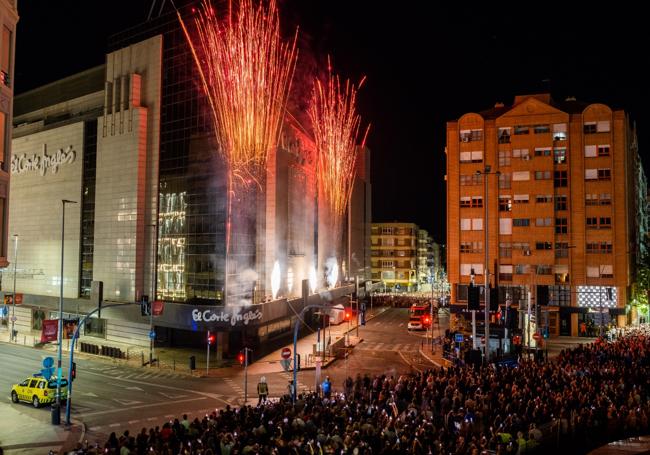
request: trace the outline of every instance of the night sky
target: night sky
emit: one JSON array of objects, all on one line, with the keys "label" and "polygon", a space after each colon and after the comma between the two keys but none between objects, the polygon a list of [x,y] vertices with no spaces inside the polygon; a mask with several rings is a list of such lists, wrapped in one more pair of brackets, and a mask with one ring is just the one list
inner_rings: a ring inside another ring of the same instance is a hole
[{"label": "night sky", "polygon": [[[622,1],[603,5],[584,3],[581,11],[569,9],[569,3],[521,3],[500,7],[496,2],[482,2],[480,6],[466,6],[466,2],[383,2],[367,0],[280,0],[283,27],[289,30],[300,24],[301,69],[296,86],[307,94],[305,81],[310,73],[326,67],[327,55],[331,55],[335,71],[357,82],[364,74],[368,78],[360,94],[360,110],[365,122],[372,123],[368,144],[372,152],[373,221],[412,221],[429,230],[437,241],[445,242],[444,150],[446,122],[467,112],[488,109],[498,102],[511,103],[515,95],[548,91],[559,101],[570,95],[587,102],[600,102],[628,111],[638,127],[640,150],[648,170],[647,138],[650,127],[647,108],[643,108],[650,80],[647,45],[650,33],[637,6],[623,10]],[[109,35],[146,20],[151,0],[112,0],[108,2],[85,0],[19,0],[15,86],[17,94],[102,63]]]}]

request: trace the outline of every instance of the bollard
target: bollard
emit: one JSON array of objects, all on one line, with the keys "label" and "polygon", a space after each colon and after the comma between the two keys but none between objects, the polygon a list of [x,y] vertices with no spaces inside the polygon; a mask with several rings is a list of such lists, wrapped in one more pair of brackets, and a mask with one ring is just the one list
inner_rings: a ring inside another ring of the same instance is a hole
[{"label": "bollard", "polygon": [[175,371],[175,358],[173,358],[173,371]]},{"label": "bollard", "polygon": [[189,362],[190,371],[192,371],[196,369],[196,358],[195,356],[191,356],[190,355]]},{"label": "bollard", "polygon": [[141,365],[143,366],[145,365],[144,356],[144,352],[141,351]]}]

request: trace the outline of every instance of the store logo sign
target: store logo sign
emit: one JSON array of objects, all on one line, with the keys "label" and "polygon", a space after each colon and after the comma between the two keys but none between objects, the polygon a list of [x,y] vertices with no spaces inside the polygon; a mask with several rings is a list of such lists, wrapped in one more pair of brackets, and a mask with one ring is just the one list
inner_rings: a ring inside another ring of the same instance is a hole
[{"label": "store logo sign", "polygon": [[13,156],[11,162],[11,170],[12,174],[22,174],[30,171],[37,172],[43,177],[49,169],[52,174],[56,174],[60,166],[73,163],[76,158],[76,152],[71,144],[66,148],[60,148],[50,155],[47,152],[47,144],[43,144],[41,153],[29,155],[25,154]]},{"label": "store logo sign", "polygon": [[204,310],[194,309],[192,312],[193,321],[198,322],[219,322],[230,323],[233,327],[239,323],[243,323],[243,325],[247,325],[251,321],[257,320],[262,318],[263,313],[259,309],[242,312],[233,311],[229,312],[223,311],[217,312],[210,310]]}]

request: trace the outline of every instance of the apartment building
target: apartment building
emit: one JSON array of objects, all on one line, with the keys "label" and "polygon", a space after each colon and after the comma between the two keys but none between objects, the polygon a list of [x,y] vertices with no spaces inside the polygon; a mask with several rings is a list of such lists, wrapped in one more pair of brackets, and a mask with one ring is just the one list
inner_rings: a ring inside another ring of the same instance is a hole
[{"label": "apartment building", "polygon": [[500,103],[487,111],[467,113],[447,124],[447,263],[453,309],[460,310],[466,306],[468,285],[473,274],[477,284],[483,285],[487,264],[490,285],[498,287],[499,304],[514,309],[526,308],[529,290],[533,306],[539,304],[551,335],[578,335],[580,326],[601,327],[612,321],[624,326],[628,321],[626,310],[644,223],[639,221],[639,194],[648,192],[637,174],[643,171],[637,154],[635,133],[626,112],[601,104],[586,104],[571,98],[557,103],[547,94],[517,96],[510,107]]},{"label": "apartment building", "polygon": [[418,290],[426,289],[430,289],[429,285],[431,276],[431,265],[429,259],[429,252],[430,246],[433,240],[429,235],[427,231],[423,229],[418,229],[417,248],[417,276]]},{"label": "apartment building", "polygon": [[372,279],[382,281],[386,289],[397,291],[416,291],[418,282],[417,278],[418,268],[418,226],[412,223],[389,222],[391,223],[372,223],[371,234],[371,253]]}]

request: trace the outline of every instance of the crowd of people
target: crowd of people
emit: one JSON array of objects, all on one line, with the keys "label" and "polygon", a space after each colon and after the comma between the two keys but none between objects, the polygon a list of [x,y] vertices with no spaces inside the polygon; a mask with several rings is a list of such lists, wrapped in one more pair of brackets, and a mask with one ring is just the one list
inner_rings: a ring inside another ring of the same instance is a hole
[{"label": "crowd of people", "polygon": [[288,395],[274,401],[261,400],[257,406],[227,407],[200,418],[189,419],[186,415],[171,422],[133,434],[126,431],[120,436],[113,433],[105,444],[96,449],[80,447],[79,453],[151,454],[310,454],[474,454],[491,453],[504,454],[541,453],[557,447],[571,453],[583,453],[606,442],[647,432],[650,413],[650,330],[643,328],[620,332],[613,342],[599,341],[562,352],[550,362],[523,360],[514,368],[459,366],[435,369],[412,375],[399,377],[358,375],[345,381],[341,388],[325,394],[310,393],[300,395],[294,404]]}]

